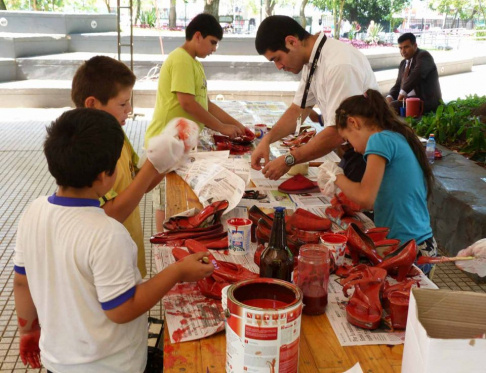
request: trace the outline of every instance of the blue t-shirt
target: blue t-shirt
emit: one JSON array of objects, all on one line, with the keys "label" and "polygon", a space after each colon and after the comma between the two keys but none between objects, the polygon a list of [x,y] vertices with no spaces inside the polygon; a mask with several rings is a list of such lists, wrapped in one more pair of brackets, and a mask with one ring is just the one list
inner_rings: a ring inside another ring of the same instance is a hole
[{"label": "blue t-shirt", "polygon": [[395,132],[387,130],[374,134],[369,138],[364,156],[366,161],[369,154],[376,154],[386,159],[386,166],[382,182],[374,206],[376,227],[387,227],[391,229],[388,238],[399,239],[402,243],[414,238],[418,244],[433,236],[427,204],[427,193],[426,182],[423,171],[416,157],[404,136]]}]

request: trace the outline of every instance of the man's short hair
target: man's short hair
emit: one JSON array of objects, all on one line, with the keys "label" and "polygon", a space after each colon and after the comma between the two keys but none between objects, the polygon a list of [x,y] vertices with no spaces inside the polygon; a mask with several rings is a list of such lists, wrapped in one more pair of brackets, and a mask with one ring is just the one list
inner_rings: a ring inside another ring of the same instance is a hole
[{"label": "man's short hair", "polygon": [[285,38],[290,35],[297,37],[300,41],[307,39],[310,35],[299,23],[292,18],[287,16],[276,15],[274,16],[270,16],[263,20],[258,29],[255,41],[255,45],[257,52],[261,55],[265,54],[268,50],[274,52],[280,50],[285,52],[289,52],[285,45]]},{"label": "man's short hair", "polygon": [[408,40],[410,40],[411,44],[415,44],[416,42],[416,38],[414,34],[412,33],[404,33],[398,38],[398,42],[399,44],[404,42]]},{"label": "man's short hair", "polygon": [[104,111],[86,108],[78,108],[64,113],[47,127],[47,136],[44,142],[44,153],[46,157],[49,171],[59,186],[77,188],[91,187],[99,174],[105,171],[109,176],[114,173],[124,142],[124,133],[116,118]]},{"label": "man's short hair", "polygon": [[223,36],[223,31],[221,26],[214,16],[205,13],[201,13],[194,17],[187,27],[185,31],[186,35],[186,40],[191,41],[195,33],[199,31],[204,39],[208,36],[212,36],[217,38],[218,40],[222,40]]},{"label": "man's short hair", "polygon": [[84,107],[86,98],[92,96],[99,100],[105,106],[109,100],[117,96],[122,89],[131,88],[135,85],[136,78],[132,71],[122,62],[106,56],[96,56],[83,63],[76,72],[72,82],[71,98],[77,108]]}]

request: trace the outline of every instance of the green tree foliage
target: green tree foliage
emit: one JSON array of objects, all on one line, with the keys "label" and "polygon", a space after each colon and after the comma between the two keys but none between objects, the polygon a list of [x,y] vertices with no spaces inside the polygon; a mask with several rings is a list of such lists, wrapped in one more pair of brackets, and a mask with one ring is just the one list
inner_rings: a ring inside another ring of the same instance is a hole
[{"label": "green tree foliage", "polygon": [[220,0],[206,0],[205,3],[204,9],[204,13],[207,13],[212,15],[217,19],[219,19],[219,4]]},{"label": "green tree foliage", "polygon": [[388,29],[393,14],[399,12],[409,4],[409,0],[369,0],[351,1],[347,0],[344,5],[344,17],[350,21],[357,21],[366,28],[373,20]]},{"label": "green tree foliage", "polygon": [[8,9],[12,11],[17,10],[49,11],[53,11],[60,12],[64,11],[66,7],[73,9],[84,12],[93,11],[97,10],[97,0],[30,0],[0,0],[0,2],[4,1]]},{"label": "green tree foliage", "polygon": [[429,4],[430,9],[436,10],[449,16],[453,16],[454,20],[452,26],[455,27],[455,20],[458,19],[464,20],[466,21],[471,20],[476,17],[484,21],[486,16],[486,11],[483,4],[484,0],[432,0]]},{"label": "green tree foliage", "polygon": [[6,4],[5,4],[4,0],[0,0],[0,10],[7,10]]}]

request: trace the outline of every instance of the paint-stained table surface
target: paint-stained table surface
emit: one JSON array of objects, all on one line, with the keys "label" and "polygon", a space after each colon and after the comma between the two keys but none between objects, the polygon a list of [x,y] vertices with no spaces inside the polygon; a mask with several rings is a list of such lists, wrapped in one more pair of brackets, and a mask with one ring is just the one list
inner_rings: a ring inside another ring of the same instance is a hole
[{"label": "paint-stained table surface", "polygon": [[[364,373],[397,373],[401,372],[403,345],[390,346],[386,345],[381,345],[342,347],[325,315],[313,316],[302,315],[299,370],[300,373],[343,373],[359,362]],[[171,343],[167,328],[164,335],[164,373],[225,373],[225,361],[226,341],[224,332],[207,338],[196,341],[179,343]],[[202,207],[190,187],[175,173],[167,175],[166,198],[167,202],[166,211],[167,217],[194,207]]]}]

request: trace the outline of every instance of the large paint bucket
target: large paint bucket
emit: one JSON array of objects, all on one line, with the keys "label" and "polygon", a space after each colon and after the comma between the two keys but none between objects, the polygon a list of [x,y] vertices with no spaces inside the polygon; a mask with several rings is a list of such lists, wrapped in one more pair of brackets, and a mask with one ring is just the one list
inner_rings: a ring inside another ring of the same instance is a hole
[{"label": "large paint bucket", "polygon": [[224,313],[227,318],[226,329],[226,373],[298,373],[300,335],[303,294],[299,288],[293,284],[280,280],[265,278],[260,278],[240,282],[229,286],[227,293],[227,308]]}]

